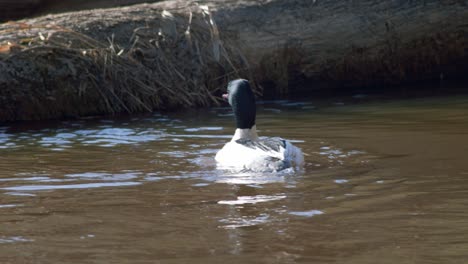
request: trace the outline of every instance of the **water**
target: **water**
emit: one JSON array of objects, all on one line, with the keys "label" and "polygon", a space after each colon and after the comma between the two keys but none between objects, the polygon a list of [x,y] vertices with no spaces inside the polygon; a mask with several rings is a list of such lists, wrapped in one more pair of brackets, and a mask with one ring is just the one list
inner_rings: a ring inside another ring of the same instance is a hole
[{"label": "water", "polygon": [[465,263],[468,259],[468,97],[448,97],[358,104],[335,102],[327,106],[306,102],[281,101],[260,103],[257,125],[262,136],[280,136],[290,139],[307,154],[304,173],[262,174],[237,173],[216,170],[214,155],[233,134],[233,118],[228,108],[217,108],[164,115],[158,114],[128,118],[6,125],[0,127],[0,263]]}]

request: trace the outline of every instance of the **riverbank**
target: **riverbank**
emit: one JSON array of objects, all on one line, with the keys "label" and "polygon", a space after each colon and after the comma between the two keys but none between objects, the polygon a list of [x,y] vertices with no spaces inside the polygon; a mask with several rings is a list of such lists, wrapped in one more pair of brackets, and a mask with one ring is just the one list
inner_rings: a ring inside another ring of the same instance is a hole
[{"label": "riverbank", "polygon": [[[78,20],[81,14],[75,13],[57,15],[4,24],[0,28],[3,53],[0,56],[0,120],[4,121],[40,119],[69,118],[92,115],[99,115],[185,108],[215,105],[221,100],[214,95],[222,93],[225,83],[230,79],[240,77],[246,67],[239,53],[230,44],[221,44],[218,30],[208,9],[195,7],[189,13],[173,13],[157,8],[147,9],[146,4],[129,9],[118,9],[82,12],[94,18],[84,20],[75,28],[69,24],[70,16]],[[94,16],[106,13],[107,19]],[[123,20],[130,23],[119,23]],[[116,29],[117,24],[122,27]]]},{"label": "riverbank", "polygon": [[379,4],[368,1],[353,5],[336,1],[317,2],[276,0],[259,3],[226,0],[221,2],[203,1],[208,5],[202,7],[192,2],[172,1],[119,8],[84,11],[53,15],[3,24],[0,25],[0,121],[66,118],[86,116],[186,108],[214,105],[219,103],[218,97],[230,79],[241,77],[251,79],[258,95],[274,98],[333,93],[341,91],[358,94],[361,89],[376,92],[394,89],[406,84],[430,83],[441,86],[448,82],[466,82],[465,72],[468,68],[465,35],[468,30],[464,20],[463,3],[456,1],[446,2],[428,1],[424,4],[406,3],[402,6],[387,0]]}]

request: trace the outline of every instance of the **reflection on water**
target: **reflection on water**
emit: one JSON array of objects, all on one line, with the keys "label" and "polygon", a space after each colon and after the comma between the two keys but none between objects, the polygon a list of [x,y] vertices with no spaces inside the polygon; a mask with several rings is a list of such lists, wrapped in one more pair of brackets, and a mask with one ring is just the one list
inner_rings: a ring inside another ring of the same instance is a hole
[{"label": "reflection on water", "polygon": [[295,211],[289,212],[289,214],[299,216],[308,217],[312,217],[312,216],[324,214],[324,212],[319,210],[311,210],[309,211]]},{"label": "reflection on water", "polygon": [[[268,214],[262,214],[258,216],[253,216],[237,217],[222,219],[218,222],[222,223],[222,225],[218,227],[228,229],[233,229],[258,225],[264,224],[268,222],[270,217]],[[240,245],[241,243],[237,241],[236,244]],[[241,252],[236,252],[237,254]]]},{"label": "reflection on water", "polygon": [[51,190],[56,189],[54,190],[63,189],[85,189],[105,187],[111,187],[116,186],[114,187],[125,186],[131,186],[141,184],[137,182],[119,182],[117,183],[97,183],[77,184],[55,185],[25,185],[8,187],[2,188],[3,190],[16,191],[32,191]]},{"label": "reflection on water", "polygon": [[237,197],[237,200],[218,201],[218,204],[236,205],[245,204],[256,204],[256,203],[272,201],[279,200],[286,198],[286,196],[284,195],[257,195],[255,196],[241,196]]},{"label": "reflection on water", "polygon": [[31,242],[35,240],[27,239],[25,238],[20,236],[10,237],[1,237],[0,235],[0,244],[9,243],[27,242]]},{"label": "reflection on water", "polygon": [[460,97],[371,103],[353,106],[339,101],[324,105],[309,102],[283,101],[260,102],[257,124],[262,136],[281,136],[291,140],[307,154],[304,172],[284,171],[280,173],[256,173],[216,170],[214,155],[232,137],[234,124],[231,110],[225,107],[164,115],[159,114],[119,119],[91,119],[59,122],[1,125],[0,131],[0,254],[6,263],[120,263],[124,262],[145,263],[220,263],[460,263],[467,258],[468,239],[467,205],[468,173],[468,97]]}]

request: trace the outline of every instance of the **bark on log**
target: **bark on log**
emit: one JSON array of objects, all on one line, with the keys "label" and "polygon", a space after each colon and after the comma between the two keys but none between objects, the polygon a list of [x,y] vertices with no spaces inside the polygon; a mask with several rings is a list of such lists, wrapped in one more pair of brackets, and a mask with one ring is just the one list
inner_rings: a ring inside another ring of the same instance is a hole
[{"label": "bark on log", "polygon": [[[225,62],[215,63],[220,68],[213,73],[208,66],[201,70],[210,73],[211,79],[225,76],[229,72],[243,67],[248,63],[250,76],[240,72],[229,76],[241,75],[253,79],[260,89],[275,94],[290,94],[296,92],[293,87],[301,87],[300,82],[306,82],[309,90],[341,86],[354,87],[398,84],[407,81],[421,81],[456,76],[464,76],[467,66],[468,0],[386,1],[365,0],[357,1],[317,0],[272,0],[244,1],[225,0],[221,1],[200,1],[209,6],[220,33],[220,45],[211,37],[205,41],[216,43],[205,48],[229,46],[222,57]],[[130,40],[138,29],[151,25],[155,28],[164,28],[164,22],[159,19],[163,9],[187,19],[177,26],[177,32],[188,26],[189,10],[198,5],[193,2],[172,0],[159,3],[139,5],[116,9],[86,11],[48,16],[22,21],[30,25],[43,25],[40,31],[42,36],[57,30],[57,26],[78,32],[100,43],[108,43],[111,36],[113,45],[127,51],[133,48]],[[11,87],[19,87],[22,95],[15,94],[15,100],[30,93],[27,83],[18,83],[18,77],[1,71],[0,76],[0,100],[11,101]],[[38,110],[37,106],[25,112],[9,108],[6,115],[3,102],[0,106],[0,120],[59,117],[71,114],[59,107],[59,115],[51,113],[29,117],[27,113]],[[11,25],[0,25],[0,41],[4,47],[8,41],[18,43],[31,37],[37,38],[38,30],[10,33]],[[11,59],[11,53],[24,51],[13,45],[0,62],[0,68],[7,69],[18,66],[18,60]],[[196,79],[205,83],[210,94],[217,92],[219,82],[207,82],[206,78]],[[100,108],[93,111],[80,110],[71,115],[81,115],[112,112]],[[155,104],[148,103],[143,107],[135,110],[164,108],[163,103]],[[154,48],[152,35],[145,39],[147,46]],[[54,84],[54,80],[47,80],[44,90],[50,89]],[[192,106],[201,105],[194,98],[187,98]],[[78,106],[84,99],[77,96],[73,101]],[[173,71],[178,71],[179,64],[175,64]],[[152,49],[148,49],[139,55],[143,56]],[[160,77],[154,76],[156,82]],[[33,85],[41,85],[39,81]]]},{"label": "bark on log", "polygon": [[396,85],[409,81],[439,80],[443,76],[463,77],[468,67],[468,0],[432,1],[383,1],[367,0],[355,1],[313,0],[293,0],[291,1],[265,1],[247,6],[228,8],[221,6],[214,13],[222,32],[234,32],[242,46],[242,50],[253,66],[257,80],[264,84],[272,84],[276,93],[285,94],[298,87],[298,81],[307,80],[310,86],[305,89],[318,89],[343,86],[359,87],[364,86]]}]

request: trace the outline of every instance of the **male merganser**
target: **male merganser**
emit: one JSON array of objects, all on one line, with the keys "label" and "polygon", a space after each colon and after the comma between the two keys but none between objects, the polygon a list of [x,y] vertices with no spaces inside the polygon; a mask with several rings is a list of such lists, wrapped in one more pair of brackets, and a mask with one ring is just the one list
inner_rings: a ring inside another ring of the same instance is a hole
[{"label": "male merganser", "polygon": [[215,158],[219,168],[246,170],[260,172],[275,172],[290,168],[301,168],[303,164],[303,155],[300,149],[296,147],[286,140],[278,137],[267,138],[265,137],[259,138],[257,134],[255,122],[256,114],[255,98],[248,81],[243,79],[240,79],[229,82],[227,90],[227,94],[223,94],[223,98],[227,99],[233,110],[235,116],[236,126],[235,133],[230,142],[226,143],[222,149],[217,153]]}]

